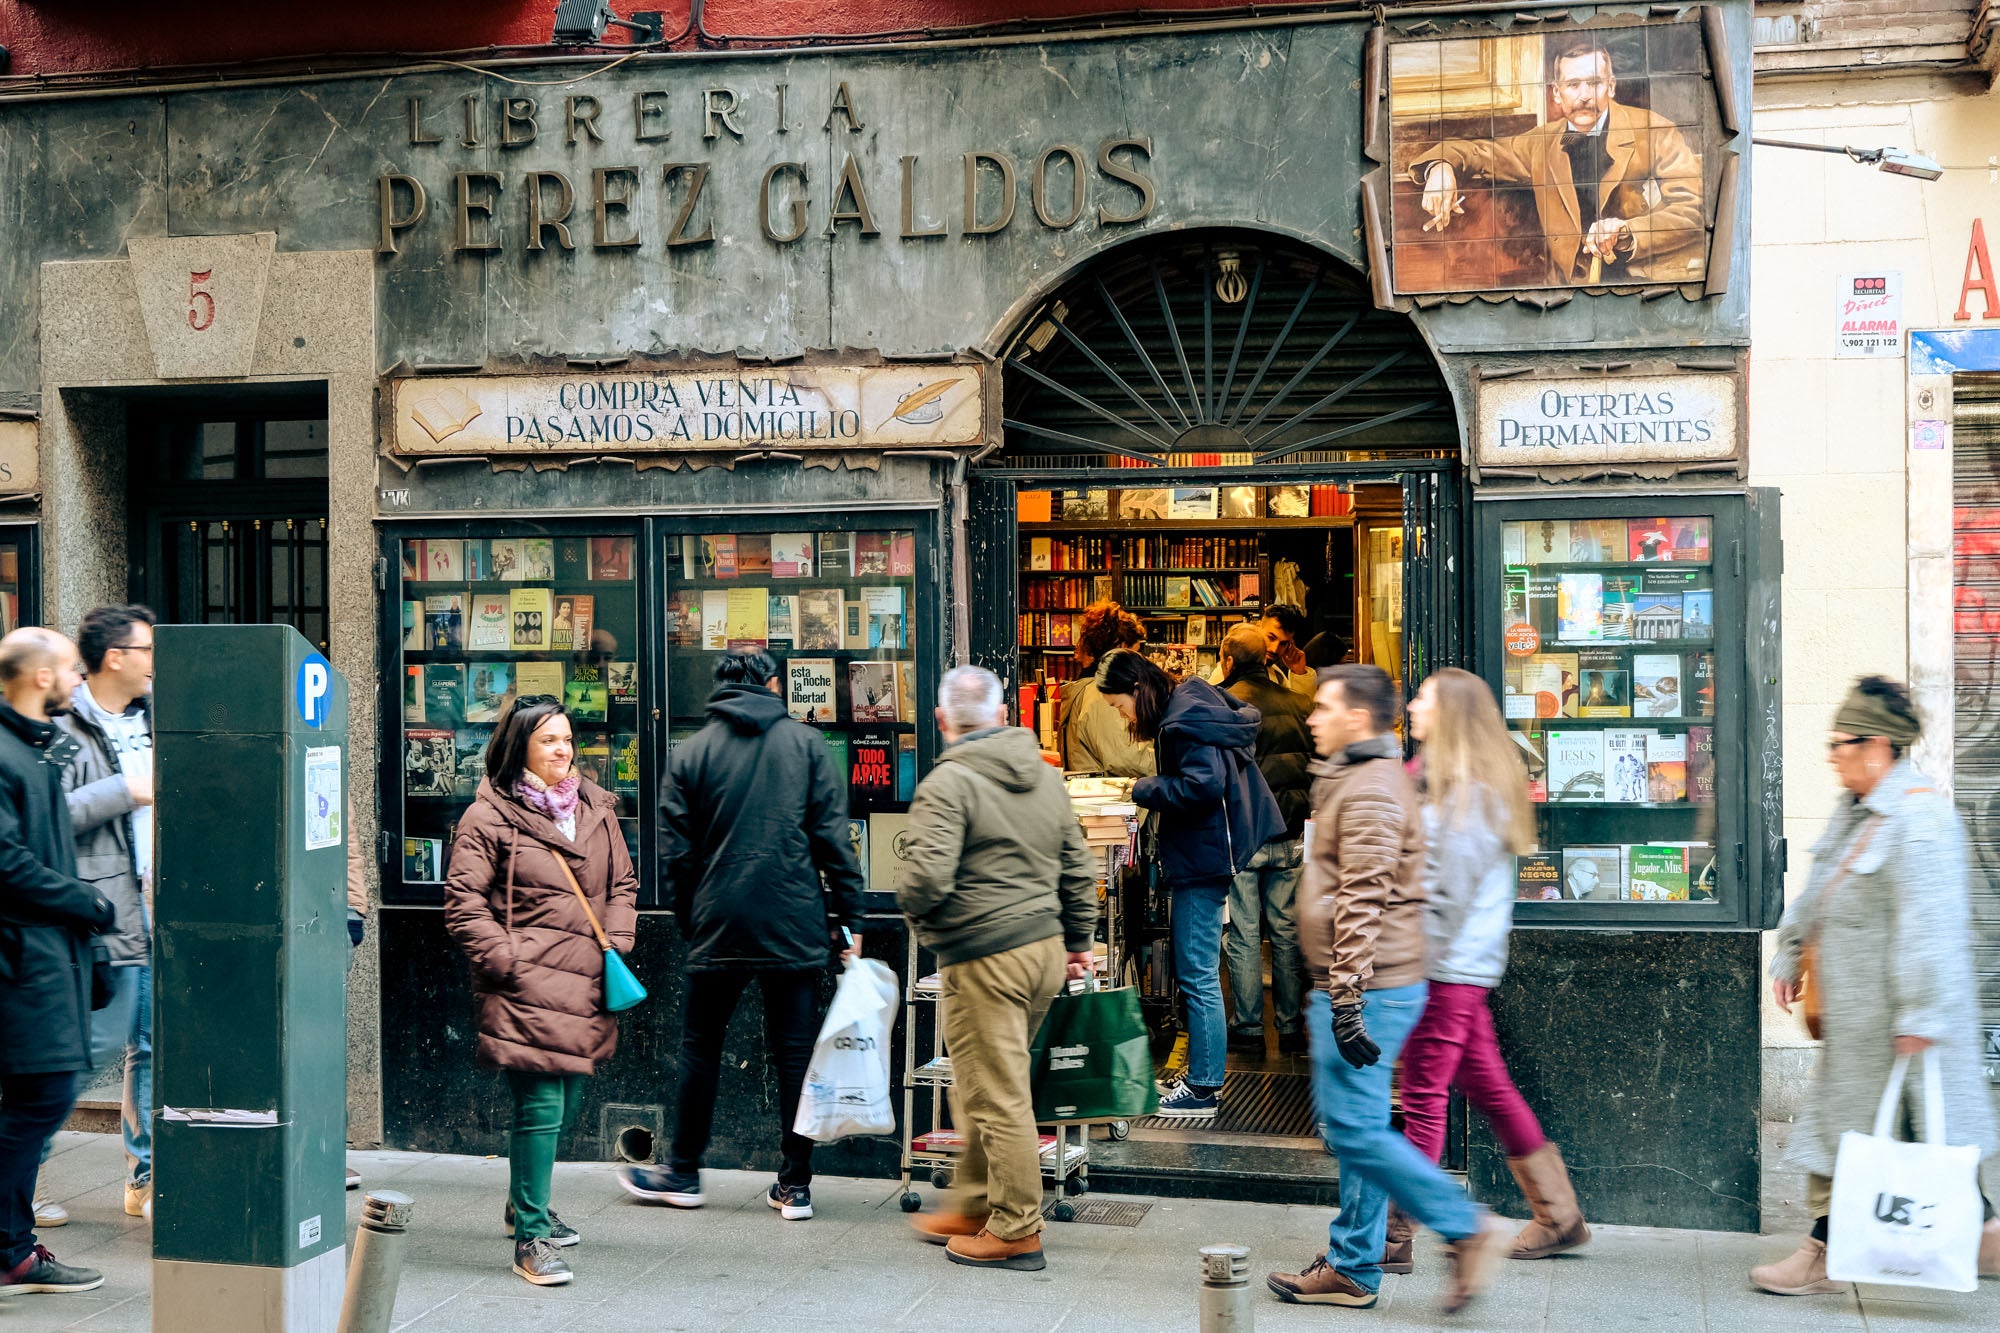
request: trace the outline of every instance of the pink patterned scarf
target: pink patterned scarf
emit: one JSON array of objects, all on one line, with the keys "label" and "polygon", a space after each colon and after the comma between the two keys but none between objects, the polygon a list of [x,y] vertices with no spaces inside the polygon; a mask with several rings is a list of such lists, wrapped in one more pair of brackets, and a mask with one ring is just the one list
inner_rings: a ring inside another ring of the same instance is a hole
[{"label": "pink patterned scarf", "polygon": [[524,770],[514,787],[513,794],[527,807],[544,815],[560,825],[574,820],[580,801],[580,775],[573,770],[553,787],[549,786],[531,772]]}]

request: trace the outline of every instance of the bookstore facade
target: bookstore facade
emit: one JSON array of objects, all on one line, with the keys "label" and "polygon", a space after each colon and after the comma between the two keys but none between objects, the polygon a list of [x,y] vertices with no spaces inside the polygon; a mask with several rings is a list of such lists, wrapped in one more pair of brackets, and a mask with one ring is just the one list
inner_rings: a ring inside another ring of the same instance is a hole
[{"label": "bookstore facade", "polygon": [[[464,1041],[465,981],[438,912],[454,823],[471,798],[491,722],[512,694],[560,694],[578,720],[580,764],[618,797],[645,909],[634,964],[654,998],[628,1017],[571,1146],[579,1157],[650,1156],[670,1130],[681,946],[656,869],[658,789],[671,748],[698,725],[717,653],[752,645],[775,653],[791,711],[822,730],[848,775],[855,844],[870,882],[869,954],[911,970],[889,886],[911,789],[936,757],[935,683],[953,662],[989,664],[1055,756],[1086,605],[1112,599],[1138,619],[1140,648],[1177,673],[1215,674],[1221,638],[1282,602],[1304,617],[1285,652],[1379,663],[1409,691],[1440,665],[1473,668],[1502,696],[1541,801],[1541,851],[1523,859],[1513,969],[1499,1002],[1509,1053],[1596,1217],[1744,1229],[1757,1225],[1758,941],[1777,901],[1775,503],[1744,486],[1743,357],[1747,339],[1747,3],[1538,23],[1510,8],[1439,21],[1338,15],[1023,41],[632,62],[519,97],[447,69],[324,84],[314,96],[341,125],[313,175],[274,163],[243,191],[190,192],[170,237],[41,254],[40,456],[83,479],[50,484],[17,564],[60,624],[97,585],[120,596],[123,552],[88,550],[80,514],[158,439],[190,495],[226,473],[240,497],[319,484],[322,544],[261,557],[293,580],[261,613],[284,620],[316,592],[329,657],[356,679],[356,825],[377,832],[381,907],[355,987],[357,1137],[441,1151],[497,1151],[506,1104]],[[1331,1200],[1300,1061],[1280,1048],[1230,1064],[1237,1115],[1197,1131],[1142,1122],[1090,1147],[1100,1188]],[[225,87],[150,100],[209,156],[252,162],[252,133],[309,134],[308,110],[278,89]],[[714,1165],[770,1162],[775,1090],[749,1025],[731,1039]],[[1574,96],[1596,96],[1617,131],[1588,198],[1504,165],[1552,147]],[[1172,1011],[1152,904],[1117,901],[1125,978]],[[161,517],[147,560],[194,559],[244,529],[188,527],[185,506]],[[1497,1149],[1474,1127],[1452,1149],[1484,1198],[1512,1190]],[[823,1170],[895,1174],[894,1145],[867,1140],[826,1150]],[[119,100],[50,110],[39,134],[76,133],[133,111]]]}]

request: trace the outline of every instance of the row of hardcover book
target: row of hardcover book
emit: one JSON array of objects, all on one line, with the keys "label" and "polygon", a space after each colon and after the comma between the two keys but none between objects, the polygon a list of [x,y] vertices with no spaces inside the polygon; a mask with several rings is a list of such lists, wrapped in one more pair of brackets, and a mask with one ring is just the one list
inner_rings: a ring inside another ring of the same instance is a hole
[{"label": "row of hardcover book", "polygon": [[1574,802],[1650,804],[1712,804],[1715,796],[1714,727],[1698,724],[1681,731],[1622,729],[1511,731],[1529,771],[1531,800],[1555,804]]},{"label": "row of hardcover book", "polygon": [[495,593],[476,589],[427,594],[422,600],[405,600],[402,604],[403,649],[434,653],[475,652],[517,653],[582,651],[592,647],[597,628],[595,595],[557,592],[545,587],[523,587]]},{"label": "row of hardcover book", "polygon": [[1503,673],[1503,711],[1509,719],[1576,717],[1671,719],[1715,716],[1714,660],[1713,653],[1648,653],[1608,647],[1567,652],[1540,652],[1509,662]]},{"label": "row of hardcover book", "polygon": [[801,589],[797,593],[776,591],[763,584],[724,589],[682,590],[670,593],[667,611],[669,641],[673,646],[711,651],[762,651],[781,647],[807,651],[845,651],[904,650],[910,647],[908,587],[898,585],[862,588],[852,593],[836,588]]},{"label": "row of hardcover book", "polygon": [[1671,562],[1710,563],[1712,544],[1712,520],[1707,517],[1683,517],[1642,519],[1608,518],[1542,519],[1504,522],[1502,534],[1503,562],[1509,565],[1585,563]]},{"label": "row of hardcover book", "polygon": [[407,539],[402,543],[402,576],[405,581],[456,583],[465,582],[550,582],[560,578],[629,583],[633,576],[633,537],[627,536],[575,538]]},{"label": "row of hardcover book", "polygon": [[684,579],[915,577],[914,534],[913,530],[860,532],[795,532],[764,534],[687,534],[680,539],[681,574]]},{"label": "row of hardcover book", "polygon": [[[1017,518],[1020,523],[1170,520],[1175,521],[1260,518],[1337,517],[1353,513],[1352,489],[1335,484],[1288,484],[1264,487],[1252,485],[1157,488],[1026,490],[1017,491]],[[1170,455],[1168,466],[1219,466],[1232,457],[1245,466],[1253,461],[1252,455],[1199,452]],[[1116,466],[1150,466],[1119,455],[1112,460]]]},{"label": "row of hardcover book", "polygon": [[496,662],[407,664],[404,673],[403,719],[406,725],[450,726],[495,723],[509,700],[522,695],[545,695],[561,700],[578,721],[606,720],[611,703],[635,703],[638,695],[635,662],[536,662]]},{"label": "row of hardcover book", "polygon": [[1104,571],[1113,550],[1117,550],[1122,569],[1207,569],[1257,566],[1260,557],[1259,540],[1253,537],[1190,537],[1172,536],[1114,538],[1098,536],[1068,538],[1026,537],[1027,556],[1024,567],[1029,572]]},{"label": "row of hardcover book", "polygon": [[1716,871],[1711,844],[1695,842],[1573,846],[1560,850],[1524,854],[1516,857],[1517,899],[1533,901],[1594,902],[1713,902],[1716,888]]}]

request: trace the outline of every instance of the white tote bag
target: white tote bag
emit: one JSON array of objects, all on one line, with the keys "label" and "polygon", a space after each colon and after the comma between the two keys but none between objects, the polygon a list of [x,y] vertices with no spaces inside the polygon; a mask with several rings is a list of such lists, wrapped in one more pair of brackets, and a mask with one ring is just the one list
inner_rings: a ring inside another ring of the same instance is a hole
[{"label": "white tote bag", "polygon": [[893,1134],[897,1125],[890,1097],[890,1032],[899,995],[895,972],[878,960],[849,959],[815,1045],[795,1119],[794,1132],[822,1143],[848,1137]]},{"label": "white tote bag", "polygon": [[1977,1289],[1977,1258],[1982,1222],[1982,1206],[1976,1176],[1980,1152],[1977,1146],[1947,1146],[1942,1081],[1934,1048],[1923,1052],[1925,1129],[1923,1143],[1903,1143],[1892,1136],[1892,1121],[1904,1084],[1910,1057],[1897,1057],[1870,1135],[1848,1130],[1841,1135],[1833,1181],[1827,1259],[1829,1279],[1969,1292]]}]

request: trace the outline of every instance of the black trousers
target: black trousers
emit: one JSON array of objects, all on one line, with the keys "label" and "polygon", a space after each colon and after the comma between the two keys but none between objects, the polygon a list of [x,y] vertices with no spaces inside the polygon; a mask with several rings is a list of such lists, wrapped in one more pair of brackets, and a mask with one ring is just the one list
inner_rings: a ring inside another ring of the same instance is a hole
[{"label": "black trousers", "polygon": [[778,1178],[780,1184],[803,1186],[811,1182],[813,1141],[791,1131],[822,1017],[817,1004],[821,970],[736,969],[686,973],[682,1040],[679,1055],[679,1106],[669,1159],[670,1170],[683,1174],[698,1170],[710,1141],[724,1039],[742,993],[753,977],[758,981],[763,997],[766,1051],[779,1079],[782,1165]]},{"label": "black trousers", "polygon": [[64,1124],[77,1098],[81,1079],[76,1072],[0,1075],[0,1273],[11,1270],[27,1258],[35,1246],[33,1192],[44,1149],[56,1131]]}]

